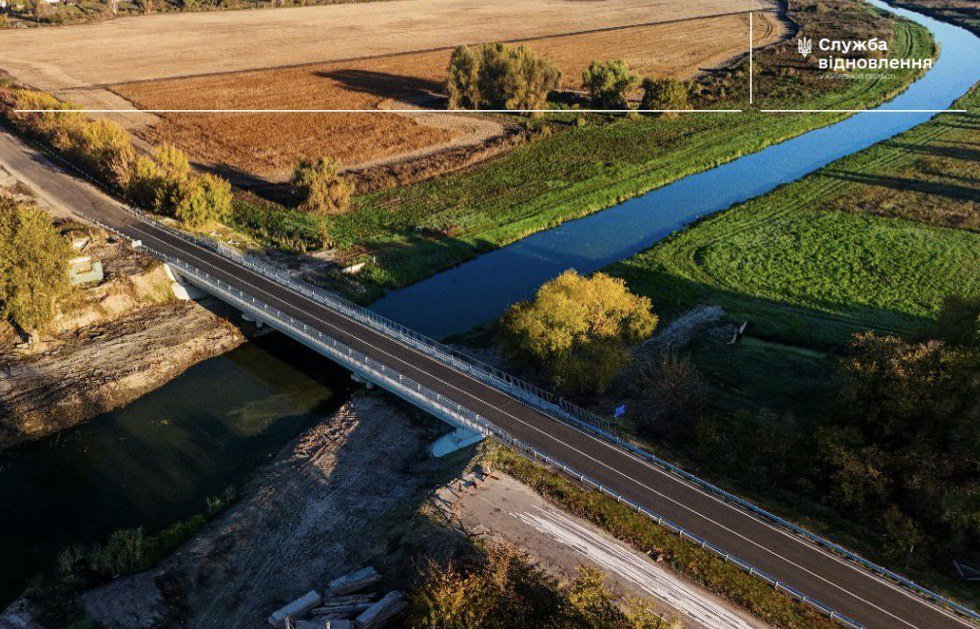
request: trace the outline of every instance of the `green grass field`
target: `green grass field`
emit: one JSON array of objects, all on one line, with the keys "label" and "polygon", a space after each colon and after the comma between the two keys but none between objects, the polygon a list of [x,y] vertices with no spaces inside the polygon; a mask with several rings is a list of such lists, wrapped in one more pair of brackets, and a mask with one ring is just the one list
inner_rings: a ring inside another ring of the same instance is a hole
[{"label": "green grass field", "polygon": [[[669,313],[701,302],[718,303],[733,317],[751,321],[750,334],[787,343],[821,348],[842,345],[855,330],[907,333],[933,320],[945,295],[975,296],[980,294],[980,234],[977,230],[978,196],[963,187],[976,172],[977,113],[947,114],[875,147],[839,161],[807,177],[696,224],[639,255],[611,267],[612,273],[626,278],[632,290],[650,296],[661,310]],[[975,109],[980,102],[977,88],[960,102],[966,109]]]},{"label": "green grass field", "polygon": [[[411,186],[358,198],[353,212],[332,221],[329,231],[342,248],[365,248],[377,256],[379,266],[371,267],[370,280],[384,288],[406,285],[478,253],[503,246],[535,232],[605,208],[681,178],[756,151],[835,120],[837,116],[775,117],[763,114],[690,115],[675,119],[641,117],[566,129],[523,146],[483,168]],[[905,87],[914,78],[911,72],[885,81],[850,81],[850,88],[841,92],[820,92],[802,103],[794,100],[792,106],[821,108],[871,106]],[[931,57],[933,42],[925,30],[906,22],[898,22],[895,29],[891,53]]]},{"label": "green grass field", "polygon": [[[589,124],[576,126],[574,113],[554,114],[528,125],[547,130],[505,156],[475,168],[414,185],[356,197],[350,214],[329,218],[327,229],[341,252],[376,257],[360,278],[369,288],[363,299],[375,298],[383,289],[406,285],[452,265],[570,219],[598,211],[634,196],[840,119],[840,115],[776,117],[749,111],[741,114],[698,114],[669,119],[646,116],[611,120],[600,116],[585,117]],[[906,87],[918,74],[912,70],[869,81],[826,81],[820,73],[803,68],[793,40],[757,52],[757,106],[836,108],[875,106]],[[934,42],[926,30],[908,22],[889,18],[863,3],[835,3],[835,11],[810,11],[804,2],[789,0],[791,17],[816,32],[831,29],[850,38],[892,32],[890,55],[928,57],[934,54]],[[319,233],[311,218],[293,210],[240,203],[235,222],[265,242],[295,247]],[[700,106],[724,108],[747,106],[747,78],[744,63],[704,80]]]}]

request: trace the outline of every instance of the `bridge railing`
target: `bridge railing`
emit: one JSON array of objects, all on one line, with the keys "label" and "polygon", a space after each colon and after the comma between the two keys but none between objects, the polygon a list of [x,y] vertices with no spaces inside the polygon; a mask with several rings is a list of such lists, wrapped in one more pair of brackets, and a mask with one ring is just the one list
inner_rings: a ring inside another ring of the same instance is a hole
[{"label": "bridge railing", "polygon": [[641,506],[566,464],[545,454],[523,441],[514,437],[479,414],[424,386],[416,381],[293,317],[193,266],[160,252],[154,252],[181,273],[203,287],[209,292],[280,331],[332,358],[339,363],[406,399],[413,400],[421,407],[440,412],[460,423],[487,436],[492,436],[526,454],[533,460],[539,460],[592,487],[647,517],[668,530],[731,563],[751,576],[758,578],[843,625],[857,629],[862,625],[792,587],[782,583],[768,574],[657,513]]},{"label": "bridge railing", "polygon": [[[709,492],[773,523],[910,591],[976,622],[980,622],[980,614],[919,585],[834,543],[773,514],[623,440],[609,431],[609,421],[568,401],[562,397],[537,387],[455,349],[444,345],[333,293],[301,281],[255,258],[243,255],[212,240],[194,236],[165,225],[130,203],[126,207],[132,213],[175,236],[229,258],[267,277],[284,283],[298,292],[375,329],[395,336],[404,342],[521,400],[558,419],[566,421],[609,441],[637,456],[664,469]],[[764,573],[685,531],[684,536],[725,557],[751,573],[847,625],[856,627],[860,625],[801,593],[778,582]],[[611,492],[607,489],[493,427],[490,433],[529,452],[536,457],[557,466],[608,494],[680,532],[681,528]],[[96,185],[115,194],[119,193],[95,179],[45,146],[32,143],[56,161],[65,165]],[[181,268],[187,265],[159,251],[152,251],[155,255]],[[119,232],[91,216],[76,211],[76,213],[112,232]]]},{"label": "bridge railing", "polygon": [[[246,267],[344,315],[382,333],[392,336],[455,369],[471,375],[556,418],[570,423],[607,441],[725,500],[868,570],[892,581],[931,601],[975,620],[980,620],[977,613],[915,583],[838,545],[688,472],[628,442],[611,432],[608,420],[548,391],[524,381],[467,354],[430,338],[331,292],[302,281],[260,260],[244,255],[212,240],[193,236],[156,222],[176,237],[192,241],[209,250],[231,259]],[[776,581],[753,567],[752,572],[775,586]],[[683,537],[695,539],[691,534],[684,532]],[[789,589],[780,583],[777,589]],[[678,527],[671,524],[671,528],[680,531]],[[826,608],[816,602],[815,607]],[[834,618],[842,618],[835,611]],[[153,219],[144,215],[145,221]]]},{"label": "bridge railing", "polygon": [[241,253],[216,241],[185,233],[155,220],[140,210],[130,208],[144,219],[165,230],[172,236],[195,244],[231,260],[306,297],[377,331],[395,338],[458,370],[469,374],[524,401],[550,414],[560,414],[562,418],[603,428],[609,428],[609,420],[585,409],[547,390],[527,382],[461,351],[437,341],[334,293],[300,280],[263,261]]}]

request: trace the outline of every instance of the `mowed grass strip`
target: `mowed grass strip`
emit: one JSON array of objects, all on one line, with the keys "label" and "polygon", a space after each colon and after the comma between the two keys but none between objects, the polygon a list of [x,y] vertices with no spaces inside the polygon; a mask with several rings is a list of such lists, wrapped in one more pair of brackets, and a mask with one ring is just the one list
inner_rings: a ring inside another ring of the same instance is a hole
[{"label": "mowed grass strip", "polygon": [[[487,250],[503,246],[535,232],[602,209],[655,188],[837,120],[840,115],[780,117],[757,113],[745,113],[732,117],[724,114],[690,115],[671,120],[652,117],[627,118],[581,127],[570,126],[575,114],[547,119],[552,128],[570,127],[519,148],[485,167],[416,185],[357,198],[352,213],[331,219],[327,229],[342,249],[371,251],[379,262],[365,274],[378,288],[403,286]],[[896,73],[887,78],[873,81],[850,81],[840,92],[817,88],[801,102],[794,93],[789,104],[796,107],[833,108],[872,107],[911,83],[914,73]],[[927,31],[909,22],[895,21],[890,54],[931,57],[934,43]],[[852,11],[871,22],[866,5],[844,5],[835,17]],[[730,88],[740,89],[745,77],[734,71]],[[796,78],[782,79],[782,85],[798,84]],[[725,105],[741,105],[738,101],[725,100]]]},{"label": "mowed grass strip", "polygon": [[[718,303],[734,317],[751,320],[753,335],[801,345],[821,347],[840,345],[855,331],[865,329],[906,334],[934,318],[945,296],[980,296],[980,234],[970,227],[976,224],[977,195],[968,198],[961,189],[963,175],[975,167],[970,157],[978,148],[975,113],[944,115],[902,135],[830,165],[808,177],[698,223],[637,256],[613,266],[610,271],[626,279],[632,290],[650,296],[663,311],[676,311],[700,302]],[[980,104],[980,91],[975,87],[958,105],[972,111]],[[937,158],[956,170],[937,172],[932,168]],[[917,182],[919,190],[895,184],[895,180]],[[950,211],[962,229],[940,226],[950,223]]]}]

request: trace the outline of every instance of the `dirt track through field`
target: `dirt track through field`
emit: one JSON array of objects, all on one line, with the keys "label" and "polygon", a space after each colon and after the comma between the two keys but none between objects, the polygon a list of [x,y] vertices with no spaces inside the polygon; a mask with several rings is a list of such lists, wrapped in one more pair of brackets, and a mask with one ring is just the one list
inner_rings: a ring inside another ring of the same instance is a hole
[{"label": "dirt track through field", "polygon": [[[161,115],[162,121],[139,133],[154,143],[169,142],[187,149],[200,163],[220,167],[227,176],[245,173],[272,181],[284,181],[298,155],[330,154],[350,169],[372,167],[400,160],[424,158],[435,153],[459,147],[475,147],[505,132],[499,121],[483,116],[423,113],[406,115],[354,113],[316,114],[222,114],[182,113]],[[443,91],[442,82],[450,52],[441,50],[281,68],[116,84],[110,89],[140,107],[155,109],[217,108],[226,109],[398,109],[439,105],[432,100]],[[522,41],[563,68],[566,89],[579,89],[581,73],[592,59],[623,58],[641,75],[688,78],[707,67],[717,66],[745,51],[749,17],[741,14]],[[777,40],[785,34],[786,28],[772,13],[760,13],[756,20],[756,44],[762,46]]]},{"label": "dirt track through field", "polygon": [[364,3],[271,10],[157,15],[121,19],[89,25],[1,32],[4,65],[22,79],[44,88],[61,88],[282,66],[424,50],[491,40],[514,40],[754,10],[772,9],[768,0],[521,0],[399,0],[387,2]]},{"label": "dirt track through field", "polygon": [[[496,40],[523,41],[561,66],[565,73],[565,88],[577,89],[582,69],[594,58],[624,58],[643,75],[670,75],[686,78],[744,52],[747,42],[747,11],[759,10],[756,44],[762,46],[780,38],[786,30],[773,13],[773,0],[528,0],[517,3],[495,0],[396,0],[385,2],[258,11],[154,15],[81,26],[0,32],[1,66],[24,82],[90,108],[129,110],[143,108],[386,109],[427,105],[440,88],[451,45]],[[331,155],[348,168],[366,168],[470,146],[475,150],[506,132],[497,120],[446,114],[193,114],[165,115],[122,113],[105,115],[139,135],[142,147],[166,141],[187,149],[195,160],[241,183],[255,178],[282,182],[299,155]]]}]

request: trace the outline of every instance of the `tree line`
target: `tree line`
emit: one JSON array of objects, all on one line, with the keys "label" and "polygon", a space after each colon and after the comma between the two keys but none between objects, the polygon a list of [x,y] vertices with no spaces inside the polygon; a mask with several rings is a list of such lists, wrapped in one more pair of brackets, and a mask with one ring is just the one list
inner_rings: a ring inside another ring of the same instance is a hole
[{"label": "tree line", "polygon": [[[138,155],[127,131],[117,124],[103,119],[92,119],[77,111],[78,107],[41,92],[19,89],[14,91],[14,107],[7,112],[8,117],[17,128],[44,141],[66,158],[105,183],[122,192],[138,206],[175,218],[190,227],[199,228],[211,222],[225,220],[231,216],[233,195],[230,184],[222,178],[210,174],[198,175],[192,173],[187,155],[175,146],[166,145],[159,146],[153,156]],[[14,110],[36,110],[18,112]]]},{"label": "tree line", "polygon": [[[452,53],[447,70],[446,87],[449,109],[494,109],[539,111],[546,108],[548,95],[561,86],[562,73],[556,65],[524,45],[513,46],[497,42],[474,46],[458,46]],[[643,91],[641,108],[647,110],[673,110],[686,109],[689,104],[689,85],[671,78],[641,79],[623,60],[595,61],[582,73],[582,85],[592,106],[599,109],[618,110],[630,108],[629,96],[639,86]]]}]

